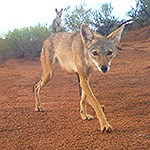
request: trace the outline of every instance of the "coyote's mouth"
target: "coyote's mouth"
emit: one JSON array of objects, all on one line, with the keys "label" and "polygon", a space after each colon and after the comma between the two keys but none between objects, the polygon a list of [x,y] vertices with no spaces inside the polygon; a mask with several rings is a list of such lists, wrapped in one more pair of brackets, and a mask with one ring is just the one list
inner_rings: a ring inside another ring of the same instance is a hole
[{"label": "coyote's mouth", "polygon": [[97,68],[98,70],[99,71],[103,73],[105,73],[109,71],[110,69],[110,67],[105,65],[103,65],[100,67],[98,63],[94,60],[93,61],[93,62]]}]

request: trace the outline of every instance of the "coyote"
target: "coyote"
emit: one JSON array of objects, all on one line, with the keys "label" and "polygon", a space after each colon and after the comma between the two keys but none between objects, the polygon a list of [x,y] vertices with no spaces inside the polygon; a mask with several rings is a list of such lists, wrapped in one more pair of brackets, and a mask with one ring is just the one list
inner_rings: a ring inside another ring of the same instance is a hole
[{"label": "coyote", "polygon": [[70,73],[76,73],[78,78],[81,96],[80,107],[80,115],[83,120],[89,120],[93,118],[93,116],[89,115],[86,110],[86,103],[90,104],[95,111],[101,127],[101,132],[111,132],[112,128],[107,120],[103,111],[103,107],[99,104],[90,87],[89,82],[89,76],[92,71],[96,69],[101,72],[105,73],[109,71],[112,60],[116,54],[116,49],[115,45],[120,41],[121,35],[124,28],[124,24],[119,28],[106,37],[104,37],[95,33],[85,24],[83,24],[78,32],[74,33],[62,32],[57,33],[53,33],[44,43],[41,54],[41,62],[43,70],[43,73],[40,80],[34,85],[35,99],[36,97],[35,106],[35,111],[46,111],[41,107],[39,94],[41,89],[52,77],[54,64],[59,63],[61,67]]},{"label": "coyote", "polygon": [[60,10],[62,11],[58,11],[56,8],[55,10],[56,14],[56,18],[54,20],[52,25],[54,32],[60,32],[61,30],[61,25],[60,27],[61,23],[61,18],[63,9]]}]

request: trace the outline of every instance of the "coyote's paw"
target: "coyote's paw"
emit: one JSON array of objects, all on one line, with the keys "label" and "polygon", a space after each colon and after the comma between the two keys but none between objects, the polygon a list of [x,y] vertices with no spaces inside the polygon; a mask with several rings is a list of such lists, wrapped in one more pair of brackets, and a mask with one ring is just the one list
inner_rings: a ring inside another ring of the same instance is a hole
[{"label": "coyote's paw", "polygon": [[88,115],[83,114],[85,115],[81,114],[82,121],[83,120],[91,120],[95,118],[93,116],[88,114]]},{"label": "coyote's paw", "polygon": [[101,132],[103,133],[108,132],[106,133],[111,133],[113,130],[111,125],[106,121],[105,123],[104,121],[101,125]]},{"label": "coyote's paw", "polygon": [[101,105],[102,110],[104,111],[105,110],[105,106],[103,105]]},{"label": "coyote's paw", "polygon": [[45,112],[46,111],[43,107],[39,106],[41,107],[35,108],[35,112]]}]

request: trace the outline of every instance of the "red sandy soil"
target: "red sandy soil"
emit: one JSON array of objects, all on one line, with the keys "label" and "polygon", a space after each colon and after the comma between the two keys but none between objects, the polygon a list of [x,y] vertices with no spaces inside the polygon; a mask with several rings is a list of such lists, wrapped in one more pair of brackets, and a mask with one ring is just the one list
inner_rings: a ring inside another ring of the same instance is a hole
[{"label": "red sandy soil", "polygon": [[69,75],[58,66],[56,67],[53,79],[42,89],[41,94],[42,104],[47,111],[43,113],[34,112],[34,95],[32,91],[33,84],[40,78],[41,72],[40,60],[27,60],[23,59],[17,60],[11,59],[0,64],[0,149],[3,150],[150,150],[150,26],[145,28],[125,34],[121,44],[122,46],[122,50],[118,50],[118,54],[112,64],[111,70],[106,74],[102,74],[98,72],[93,72],[90,78],[91,80],[91,86],[95,95],[99,101],[99,103],[105,105],[105,113],[110,123],[113,127],[113,133],[101,133],[98,121],[92,108],[88,107],[89,113],[96,117],[95,119],[90,121],[83,121],[80,116],[79,111],[79,103],[80,99],[76,75]]}]

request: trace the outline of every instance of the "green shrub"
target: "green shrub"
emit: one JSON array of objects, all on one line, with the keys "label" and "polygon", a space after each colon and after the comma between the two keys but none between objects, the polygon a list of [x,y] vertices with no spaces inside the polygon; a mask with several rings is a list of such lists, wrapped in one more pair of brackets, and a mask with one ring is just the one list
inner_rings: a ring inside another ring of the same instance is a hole
[{"label": "green shrub", "polygon": [[136,6],[135,8],[131,7],[131,9],[128,13],[128,17],[129,15],[135,23],[136,24],[139,26],[145,26],[150,24],[150,1],[148,0],[135,0],[136,2]]},{"label": "green shrub", "polygon": [[1,55],[5,58],[15,57],[16,58],[25,57],[34,58],[40,55],[41,50],[43,43],[43,42],[51,33],[51,29],[49,29],[44,26],[42,26],[39,24],[38,26],[32,27],[27,27],[19,29],[14,29],[13,31],[9,31],[5,36],[4,34],[4,39],[1,38],[0,41],[0,55]]}]

